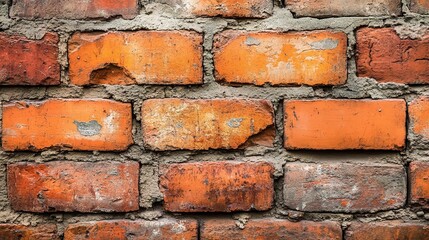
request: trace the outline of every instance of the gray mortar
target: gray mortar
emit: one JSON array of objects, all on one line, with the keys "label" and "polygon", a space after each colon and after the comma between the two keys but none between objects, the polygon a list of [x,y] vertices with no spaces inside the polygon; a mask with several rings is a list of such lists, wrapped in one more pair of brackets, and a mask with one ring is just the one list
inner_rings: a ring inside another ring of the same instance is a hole
[{"label": "gray mortar", "polygon": [[[0,31],[12,34],[22,34],[30,38],[39,39],[47,32],[51,31],[59,33],[59,62],[61,66],[61,85],[53,87],[0,87],[0,103],[18,100],[42,100],[52,98],[105,98],[133,104],[133,136],[135,144],[123,152],[69,152],[52,149],[37,153],[29,152],[0,152],[0,222],[15,223],[30,225],[45,222],[57,223],[61,233],[68,224],[83,221],[110,219],[133,219],[140,218],[152,220],[164,217],[187,217],[202,219],[222,217],[233,218],[236,214],[175,214],[167,213],[162,210],[162,196],[158,186],[158,166],[165,163],[230,160],[253,161],[269,161],[275,168],[275,186],[276,190],[275,203],[270,211],[260,213],[251,212],[244,216],[254,218],[271,216],[293,220],[303,219],[316,221],[325,220],[339,221],[345,230],[352,221],[368,222],[395,219],[425,221],[424,215],[428,213],[417,208],[407,207],[401,209],[364,214],[330,213],[304,213],[287,209],[282,202],[283,170],[286,163],[294,161],[311,162],[340,161],[358,164],[375,163],[391,163],[406,166],[411,160],[429,161],[429,143],[408,131],[409,144],[406,150],[399,152],[367,151],[287,151],[282,147],[283,139],[283,109],[282,104],[284,99],[323,99],[330,98],[363,99],[401,98],[409,102],[421,95],[429,95],[429,86],[410,86],[392,83],[378,83],[373,79],[356,77],[356,72],[354,51],[356,42],[354,34],[359,27],[366,26],[378,27],[393,26],[401,37],[419,38],[429,27],[429,16],[411,13],[408,8],[409,0],[403,0],[403,17],[396,18],[386,17],[344,17],[319,19],[313,18],[302,18],[294,19],[292,13],[276,1],[272,17],[261,19],[191,18],[178,14],[168,5],[150,0],[142,1],[140,15],[133,20],[113,19],[107,21],[89,20],[64,20],[58,19],[31,21],[8,18],[7,0],[0,0]],[[199,86],[157,86],[151,85],[129,86],[105,86],[87,87],[69,86],[67,54],[67,41],[75,31],[122,31],[124,30],[192,30],[204,34],[204,84]],[[213,75],[212,44],[214,35],[228,29],[251,31],[305,31],[326,29],[345,32],[348,37],[348,82],[342,86],[326,87],[293,86],[277,87],[258,87],[250,85],[235,87],[217,83]],[[75,213],[54,213],[36,214],[15,212],[10,209],[6,189],[6,164],[23,161],[44,162],[54,160],[85,161],[93,162],[102,161],[120,161],[133,160],[141,163],[140,183],[140,210],[132,213],[79,214]],[[225,98],[257,98],[271,100],[275,109],[275,123],[277,131],[274,148],[256,147],[239,150],[179,151],[154,152],[145,150],[141,132],[141,106],[144,99],[172,97],[198,99]]]}]

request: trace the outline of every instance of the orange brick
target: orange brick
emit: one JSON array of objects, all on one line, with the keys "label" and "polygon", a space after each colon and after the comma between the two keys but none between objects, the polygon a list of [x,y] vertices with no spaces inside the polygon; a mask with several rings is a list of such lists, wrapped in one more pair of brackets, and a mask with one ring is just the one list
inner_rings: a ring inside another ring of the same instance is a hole
[{"label": "orange brick", "polygon": [[263,18],[267,17],[271,15],[273,11],[273,2],[269,0],[218,0],[214,1],[208,0],[167,0],[167,2],[175,8],[180,7],[184,11],[192,14],[198,16],[210,16],[235,17],[258,18]]},{"label": "orange brick", "polygon": [[410,121],[410,124],[412,132],[417,135],[423,137],[423,139],[428,140],[429,140],[429,97],[422,97],[415,100],[410,103],[408,109],[408,113]]},{"label": "orange brick", "polygon": [[410,195],[412,204],[418,204],[423,206],[429,208],[429,162],[411,162],[410,165],[410,179],[411,193]]},{"label": "orange brick", "polygon": [[288,33],[266,32],[250,33],[238,31],[226,31],[215,36],[214,51],[215,76],[218,81],[230,83],[237,83],[262,85],[267,83],[273,85],[333,85],[344,84],[347,78],[347,57],[346,53],[347,43],[347,36],[341,32],[321,31]]},{"label": "orange brick", "polygon": [[61,240],[58,234],[56,225],[52,224],[39,225],[35,227],[31,227],[22,225],[14,224],[0,224],[0,239],[5,240]]},{"label": "orange brick", "polygon": [[126,19],[133,19],[138,13],[138,0],[84,0],[86,1],[71,0],[67,1],[63,0],[12,0],[12,4],[10,12],[10,17],[17,17],[27,19],[39,19],[62,18],[66,19],[109,18],[119,16],[121,16]]},{"label": "orange brick", "polygon": [[370,77],[375,79],[380,82],[394,82],[406,84],[416,84],[429,83],[429,34],[427,34],[421,39],[401,39],[397,34],[393,28],[361,28],[356,32],[357,42],[357,51],[358,55],[357,62],[358,77]]},{"label": "orange brick", "polygon": [[344,163],[287,163],[285,168],[284,187],[284,197],[285,205],[292,209],[301,211],[318,212],[366,212],[400,208],[405,204],[407,187],[405,170],[402,165],[384,164],[369,164],[363,165]]},{"label": "orange brick", "polygon": [[128,162],[124,163],[114,162],[102,162],[94,163],[70,162],[63,161],[59,162],[50,162],[41,164],[27,163],[19,163],[9,165],[7,171],[8,194],[12,208],[17,211],[42,212],[50,212],[59,211],[70,212],[74,211],[85,212],[124,212],[138,210],[139,193],[138,190],[139,166],[138,162]]},{"label": "orange brick", "polygon": [[125,150],[129,145],[133,143],[132,136],[132,120],[131,105],[129,104],[100,99],[84,100],[74,99],[70,100],[62,99],[56,99],[40,102],[16,102],[3,105],[3,147],[5,151],[24,150],[30,150],[37,151],[52,147],[58,147],[62,149],[81,150],[99,150],[103,151],[112,150]]},{"label": "orange brick", "polygon": [[284,146],[288,149],[315,149],[324,150],[328,149],[339,150],[349,149],[398,150],[404,148],[406,135],[406,105],[404,100],[396,99],[388,100],[293,100],[284,102],[285,123],[284,124],[285,131]]},{"label": "orange brick", "polygon": [[292,11],[296,16],[300,17],[305,16],[320,17],[343,16],[385,16],[389,15],[393,16],[397,16],[401,15],[401,0],[348,0],[345,4],[344,0],[284,0],[286,7]]},{"label": "orange brick", "polygon": [[429,227],[427,223],[417,223],[419,222],[411,223],[403,223],[399,221],[385,221],[387,222],[361,223],[352,223],[350,227],[346,230],[346,240],[378,239],[418,240],[427,240],[429,235]]},{"label": "orange brick", "polygon": [[142,124],[144,141],[149,148],[156,150],[170,150],[183,149],[196,150],[219,149],[236,149],[241,147],[254,137],[269,134],[264,140],[255,144],[261,145],[272,146],[274,137],[273,134],[273,108],[271,102],[266,100],[234,99],[221,99],[201,100],[179,99],[151,99],[143,102],[142,113]]},{"label": "orange brick", "polygon": [[136,32],[81,33],[74,34],[69,42],[69,47],[70,79],[73,84],[80,85],[103,84],[202,84],[202,36],[198,33],[187,31],[138,31]]},{"label": "orange brick", "polygon": [[0,33],[0,59],[4,60],[0,62],[0,85],[60,85],[60,66],[58,62],[58,35],[53,33],[48,33],[40,40],[32,40],[22,36]]},{"label": "orange brick", "polygon": [[164,207],[167,211],[178,212],[217,212],[248,211],[252,209],[263,211],[270,209],[273,202],[274,189],[273,182],[273,167],[267,163],[222,162],[205,162],[201,163],[195,163],[173,164],[161,166],[162,172],[160,179],[161,190],[164,195]]},{"label": "orange brick", "polygon": [[342,231],[339,223],[327,221],[319,222],[304,221],[298,222],[292,222],[285,220],[270,218],[265,219],[252,219],[247,222],[244,229],[241,229],[236,225],[236,221],[228,219],[205,220],[201,228],[201,239],[210,240],[239,239],[246,239],[250,240],[254,239],[263,240],[302,239],[337,240],[342,240]]},{"label": "orange brick", "polygon": [[422,14],[429,14],[429,0],[411,0],[410,9],[413,13],[414,12]]},{"label": "orange brick", "polygon": [[110,221],[105,221],[91,222],[72,224],[68,226],[65,232],[64,237],[65,240],[83,240],[87,239],[96,240],[113,239],[117,240],[138,239],[151,239],[192,240],[197,240],[197,235],[198,223],[194,220],[184,220],[162,219],[161,220],[151,221],[145,221],[141,220],[135,221],[122,220]]}]

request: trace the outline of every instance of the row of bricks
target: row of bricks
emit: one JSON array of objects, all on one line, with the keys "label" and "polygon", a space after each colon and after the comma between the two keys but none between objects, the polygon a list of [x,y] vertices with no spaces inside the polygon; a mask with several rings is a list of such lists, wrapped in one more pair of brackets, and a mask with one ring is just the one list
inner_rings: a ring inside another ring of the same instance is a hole
[{"label": "row of bricks", "polygon": [[[138,0],[124,0],[120,1],[110,0],[65,1],[49,0],[13,0],[10,12],[11,17],[15,18],[34,19],[48,19],[52,18],[81,19],[110,18],[109,17],[121,16],[126,19],[131,19],[137,16],[139,11]],[[351,0],[344,4],[343,0],[282,0],[281,2],[297,16],[327,17],[334,16],[398,16],[402,14],[402,4],[401,0]],[[167,3],[177,11],[184,12],[191,15],[198,16],[248,17],[249,18],[262,18],[269,17],[273,12],[273,0],[220,0],[216,1],[202,0],[167,0],[158,2]],[[412,12],[423,14],[429,14],[429,2],[426,0],[411,0],[409,7]]]},{"label": "row of bricks", "polygon": [[[269,100],[228,98],[224,99],[188,99],[168,98],[166,99],[150,99],[143,101],[141,111],[141,133],[144,147],[153,151],[176,150],[243,149],[252,146],[273,147],[276,135],[273,105]],[[102,99],[51,99],[42,102],[26,101],[4,103],[2,111],[2,146],[4,151],[14,151],[21,150],[40,151],[50,148],[69,150],[98,151],[125,151],[133,142],[133,117],[131,104]],[[325,99],[313,100],[285,100],[282,107],[284,116],[284,147],[289,150],[299,149],[330,150],[364,149],[373,150],[402,150],[406,147],[407,129],[406,119],[407,111],[406,100],[398,99],[370,100]],[[429,98],[422,97],[408,103],[408,116],[411,124],[408,136],[410,140],[418,136],[423,140],[429,140]]]},{"label": "row of bricks", "polygon": [[[248,221],[243,229],[239,228],[234,220],[228,219],[215,219],[198,222],[192,219],[163,219],[155,221],[140,220],[136,221],[124,220],[109,220],[78,223],[68,225],[64,233],[64,240],[103,239],[115,239],[119,240],[132,239],[147,239],[156,240],[166,239],[189,240],[204,239],[208,240],[239,239],[250,239],[271,240],[290,239],[351,240],[374,239],[402,239],[425,240],[429,234],[429,229],[425,223],[412,222],[388,221],[376,223],[366,223],[354,222],[343,232],[340,223],[332,221],[324,221],[318,222],[306,221],[294,222],[271,218],[253,219]],[[32,227],[14,224],[0,224],[0,234],[6,237],[3,239],[27,239],[50,240],[60,239],[56,225],[48,224]]]},{"label": "row of bricks", "polygon": [[[283,204],[291,209],[307,212],[327,212],[350,213],[373,212],[400,208],[406,205],[407,193],[407,181],[410,186],[409,205],[417,207],[429,208],[429,162],[414,161],[410,164],[408,181],[406,171],[402,165],[374,163],[339,163],[332,162],[310,163],[294,162],[286,163],[283,184]],[[139,210],[139,164],[135,162],[82,162],[55,161],[44,163],[14,163],[7,166],[8,195],[12,209],[17,211],[40,212],[127,212]],[[265,211],[271,209],[274,203],[274,187],[273,166],[267,162],[220,161],[216,162],[183,163],[175,164],[161,164],[159,171],[159,188],[163,195],[164,209],[170,212],[208,212]],[[141,187],[145,188],[144,182]]]},{"label": "row of bricks", "polygon": [[[74,33],[68,43],[69,75],[71,83],[76,85],[117,84],[125,85],[134,84],[182,85],[203,83],[203,65],[202,34],[190,31],[138,31],[134,32]],[[216,35],[214,39],[214,73],[217,81],[235,84],[274,85],[338,85],[345,84],[347,80],[347,37],[345,33],[332,31],[317,31],[282,33],[276,32],[250,32],[227,30]],[[359,77],[371,77],[380,82],[394,82],[408,84],[418,84],[429,83],[429,34],[424,35],[421,39],[401,39],[393,28],[361,28],[356,32],[357,44],[357,73]],[[0,85],[60,85],[60,66],[58,60],[58,35],[49,32],[42,40],[30,40],[22,36],[4,34],[0,35],[0,58],[10,60],[0,62]]]}]

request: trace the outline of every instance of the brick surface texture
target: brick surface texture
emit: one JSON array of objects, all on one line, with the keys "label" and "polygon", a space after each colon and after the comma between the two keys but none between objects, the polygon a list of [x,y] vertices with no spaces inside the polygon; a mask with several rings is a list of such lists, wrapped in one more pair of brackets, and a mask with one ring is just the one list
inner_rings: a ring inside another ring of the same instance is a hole
[{"label": "brick surface texture", "polygon": [[58,62],[58,43],[59,39],[57,34],[51,33],[47,33],[41,40],[32,40],[23,36],[0,33],[0,59],[3,59],[0,63],[0,85],[60,85],[60,66]]},{"label": "brick surface texture", "polygon": [[267,83],[273,85],[333,85],[344,84],[347,76],[346,49],[347,42],[346,35],[341,32],[275,33],[251,33],[231,31],[223,32],[216,36],[215,43],[215,52],[214,59],[215,63],[216,79],[223,82],[262,85]]},{"label": "brick surface texture", "polygon": [[409,84],[420,84],[429,83],[429,73],[428,69],[429,59],[429,32],[417,39],[410,39],[406,37],[402,40],[393,28],[362,28],[357,31],[357,51],[358,57],[357,61],[358,75],[364,77],[370,77],[382,82],[393,82]]},{"label": "brick surface texture", "polygon": [[371,240],[375,239],[418,240],[429,239],[429,0],[91,0],[0,0],[0,240],[166,240],[278,240],[282,239]]},{"label": "brick surface texture", "polygon": [[69,212],[73,211],[86,212],[110,212],[114,211],[125,212],[138,209],[138,187],[139,167],[137,162],[121,163],[106,162],[102,163],[51,162],[44,164],[20,163],[8,165],[8,176],[7,174],[9,199],[12,204],[12,208],[16,210],[36,212],[57,211],[62,211]]},{"label": "brick surface texture", "polygon": [[163,174],[162,172],[160,183],[164,197],[165,209],[174,212],[217,212],[248,211],[252,209],[261,211],[270,209],[273,202],[274,189],[272,175],[273,167],[266,163],[250,163],[228,162],[209,162],[204,164],[196,163],[170,165],[165,167]]}]

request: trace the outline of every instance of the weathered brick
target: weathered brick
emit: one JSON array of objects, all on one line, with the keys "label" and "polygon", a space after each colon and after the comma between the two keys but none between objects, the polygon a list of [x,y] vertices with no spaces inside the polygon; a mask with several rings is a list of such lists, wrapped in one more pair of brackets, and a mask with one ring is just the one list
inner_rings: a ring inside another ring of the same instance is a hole
[{"label": "weathered brick", "polygon": [[344,84],[347,78],[347,57],[346,53],[347,43],[347,36],[342,32],[323,31],[305,32],[282,33],[274,32],[258,32],[250,33],[238,31],[225,31],[215,36],[214,51],[215,76],[218,81],[230,83],[237,83],[262,85],[267,83],[273,85],[333,85]]},{"label": "weathered brick", "polygon": [[[273,108],[271,102],[266,100],[248,99],[219,99],[201,100],[179,99],[151,99],[143,102],[142,111],[142,124],[144,141],[149,148],[156,150],[170,150],[183,149],[196,150],[219,149],[236,149],[250,141],[258,145],[271,146],[274,138],[273,133]],[[252,139],[252,136],[260,139]],[[264,135],[266,135],[262,138],[258,138]]]},{"label": "weathered brick", "polygon": [[207,0],[166,0],[166,2],[173,6],[176,10],[179,9],[185,13],[192,14],[198,16],[208,16],[213,17],[215,16],[230,17],[263,18],[267,17],[271,15],[273,11],[273,2],[269,0],[219,0],[215,1]]},{"label": "weathered brick", "polygon": [[429,14],[429,0],[411,0],[410,9],[413,13],[414,12],[422,14]]},{"label": "weathered brick", "polygon": [[8,165],[7,173],[8,193],[10,203],[13,209],[18,211],[43,212],[63,211],[68,212],[76,211],[83,212],[125,212],[139,209],[139,196],[138,188],[139,166],[138,162],[127,162],[123,163],[115,162],[98,162],[94,163],[74,162],[60,161],[62,162],[50,162],[41,164],[27,163],[19,163]]},{"label": "weathered brick", "polygon": [[423,140],[429,141],[429,97],[421,97],[409,103],[408,110],[408,112],[410,123],[411,132],[423,138]]},{"label": "weathered brick", "polygon": [[53,33],[48,33],[40,40],[33,40],[29,39],[24,36],[10,35],[4,33],[0,33],[0,59],[3,59],[0,62],[0,85],[60,85],[60,66],[58,62],[58,36]]},{"label": "weathered brick", "polygon": [[90,99],[86,100],[80,99],[54,99],[41,102],[14,102],[3,105],[3,147],[5,151],[24,150],[38,151],[51,147],[55,147],[63,149],[80,150],[125,150],[133,142],[132,137],[132,116],[130,104],[122,103],[109,100],[97,99]]},{"label": "weathered brick", "polygon": [[405,101],[400,99],[378,100],[293,100],[284,102],[285,131],[284,146],[288,149],[317,149],[322,150],[331,149],[335,150],[354,149],[369,149],[400,150],[405,146],[406,130],[406,106]]},{"label": "weathered brick", "polygon": [[356,32],[357,44],[357,72],[359,77],[370,77],[375,79],[380,82],[394,82],[406,84],[416,84],[429,83],[429,34],[424,35],[421,39],[401,39],[393,28],[361,28]]},{"label": "weathered brick", "polygon": [[285,205],[293,209],[302,211],[329,212],[362,212],[377,211],[397,208],[401,207],[405,204],[406,196],[406,176],[404,168],[400,165],[386,164],[367,164],[363,165],[344,163],[331,163],[287,163],[285,168],[284,191],[284,197]]},{"label": "weathered brick", "polygon": [[69,71],[71,83],[78,85],[103,84],[202,84],[202,36],[196,32],[186,31],[138,31],[136,32],[81,33],[74,34],[69,42],[69,57],[70,69]]},{"label": "weathered brick", "polygon": [[401,15],[401,0],[348,0],[345,4],[344,0],[284,0],[286,7],[292,11],[296,16],[300,17],[304,16],[319,17],[344,16],[386,16],[388,15],[397,16]]},{"label": "weathered brick", "polygon": [[180,240],[197,240],[197,235],[198,223],[194,220],[184,220],[162,219],[161,220],[151,221],[145,221],[141,220],[135,221],[122,220],[90,222],[73,224],[69,225],[66,230],[64,236],[64,240],[107,239],[123,240],[132,239],[144,239],[159,240],[163,239]]},{"label": "weathered brick", "polygon": [[190,163],[163,165],[160,180],[160,188],[164,195],[164,207],[167,211],[178,212],[229,212],[233,211],[266,210],[270,209],[273,202],[274,189],[273,182],[273,167],[267,163],[221,162],[203,162],[201,163]]},{"label": "weathered brick", "polygon": [[0,239],[5,240],[59,240],[60,238],[57,232],[57,227],[53,224],[49,224],[39,225],[35,227],[26,226],[17,224],[0,224]]},{"label": "weathered brick", "polygon": [[269,218],[267,219],[252,219],[247,222],[244,229],[241,229],[237,226],[236,221],[228,219],[206,220],[201,227],[201,239],[210,240],[237,239],[244,239],[253,240],[251,239],[268,240],[295,239],[312,239],[327,240],[342,239],[342,231],[339,223],[327,221],[321,222],[313,222],[309,221],[293,222],[277,219]]},{"label": "weathered brick", "polygon": [[74,19],[82,19],[107,18],[121,16],[126,19],[133,19],[138,13],[138,0],[87,0],[83,1],[75,0],[12,0],[12,4],[10,12],[11,17],[15,17],[27,19],[49,19],[53,18]]},{"label": "weathered brick", "polygon": [[427,240],[429,235],[429,225],[426,223],[420,223],[416,222],[414,223],[403,223],[399,221],[388,221],[384,222],[362,223],[352,223],[350,227],[346,230],[346,240],[378,239],[387,239],[410,240]]},{"label": "weathered brick", "polygon": [[410,169],[410,186],[411,188],[410,192],[411,203],[420,205],[424,207],[429,208],[429,162],[412,162],[409,167]]}]

